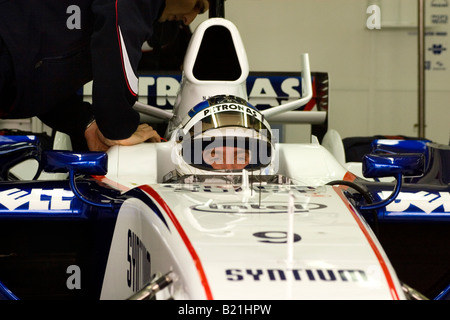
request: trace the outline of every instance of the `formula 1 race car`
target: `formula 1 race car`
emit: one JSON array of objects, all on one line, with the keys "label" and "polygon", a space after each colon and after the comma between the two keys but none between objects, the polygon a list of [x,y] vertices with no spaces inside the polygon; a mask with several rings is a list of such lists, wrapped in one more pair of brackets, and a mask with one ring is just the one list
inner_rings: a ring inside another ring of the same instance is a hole
[{"label": "formula 1 race car", "polygon": [[[349,171],[349,164],[339,162],[331,146],[339,146],[330,133],[326,133],[328,80],[326,74],[310,72],[308,54],[302,55],[302,74],[250,74],[244,47],[235,24],[223,18],[209,18],[196,29],[190,42],[172,111],[148,105],[151,98],[134,106],[145,116],[167,122],[166,141],[129,146],[116,146],[105,152],[74,153],[69,150],[43,150],[35,136],[0,136],[1,164],[0,205],[0,294],[6,299],[171,299],[220,300],[259,299],[449,299],[450,269],[449,239],[450,203],[449,148],[428,142],[377,141],[371,154],[366,155],[361,163],[361,173]],[[311,143],[288,144],[279,142],[279,132],[271,124],[278,122],[308,123],[313,125]],[[249,81],[254,86],[270,85],[275,91],[297,93],[269,99],[247,95]],[[172,81],[173,77],[147,75],[147,89],[160,81]],[[28,178],[21,178],[24,169],[17,169],[23,162],[34,168]],[[164,104],[170,99],[166,96],[161,98]]]}]

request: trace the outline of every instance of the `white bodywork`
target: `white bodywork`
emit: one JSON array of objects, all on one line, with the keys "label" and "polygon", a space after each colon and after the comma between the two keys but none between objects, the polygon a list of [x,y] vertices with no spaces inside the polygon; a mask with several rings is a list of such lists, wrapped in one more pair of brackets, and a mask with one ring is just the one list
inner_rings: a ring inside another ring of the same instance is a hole
[{"label": "white bodywork", "polygon": [[[214,179],[203,182],[163,183],[164,176],[176,169],[173,158],[176,142],[170,140],[156,144],[148,143],[130,147],[115,146],[108,151],[108,174],[102,181],[125,192],[137,187],[145,194],[146,200],[133,198],[125,201],[119,212],[111,247],[101,295],[101,299],[126,299],[145,286],[155,276],[168,273],[174,283],[157,294],[157,298],[192,299],[405,299],[401,286],[386,255],[368,226],[343,195],[344,188],[327,186],[326,182],[343,179],[349,173],[340,162],[324,147],[317,143],[305,144],[276,144],[277,177],[284,177],[282,181],[251,183],[244,177],[259,173],[243,172],[243,179],[238,183],[228,183]],[[175,127],[188,110],[207,96],[218,94],[233,94],[247,98],[243,87],[248,70],[244,49],[234,25],[223,19],[211,19],[200,25],[193,37],[185,64],[184,79],[175,110],[179,117],[173,119]],[[242,79],[228,83],[224,81],[202,83],[194,79],[189,64],[194,58],[202,33],[209,26],[218,24],[230,29],[242,67]]]},{"label": "white bodywork", "polygon": [[[347,171],[320,145],[280,145],[280,172],[290,176],[298,175],[293,184],[256,184],[252,186],[210,183],[196,184],[157,184],[158,167],[166,169],[166,162],[156,154],[167,153],[168,143],[148,144],[132,147],[115,147],[109,153],[110,163],[126,163],[136,172],[141,172],[141,176],[121,175],[111,169],[104,181],[125,191],[139,186],[158,207],[167,225],[143,202],[136,199],[128,200],[121,209],[116,226],[103,287],[102,299],[123,299],[130,296],[148,280],[142,273],[139,278],[143,281],[133,290],[127,284],[127,274],[135,270],[126,258],[135,248],[128,243],[129,230],[136,235],[151,256],[151,274],[164,274],[170,271],[176,282],[161,294],[163,298],[172,297],[176,299],[396,299],[404,297],[395,273],[377,240],[363,220],[341,195],[340,188],[322,185],[328,181],[343,178]],[[300,236],[301,240],[288,243],[287,239],[295,239]],[[149,166],[150,160],[158,166]],[[293,206],[288,203],[293,196]],[[292,233],[297,237],[287,237]],[[289,208],[293,209],[292,217]]]}]

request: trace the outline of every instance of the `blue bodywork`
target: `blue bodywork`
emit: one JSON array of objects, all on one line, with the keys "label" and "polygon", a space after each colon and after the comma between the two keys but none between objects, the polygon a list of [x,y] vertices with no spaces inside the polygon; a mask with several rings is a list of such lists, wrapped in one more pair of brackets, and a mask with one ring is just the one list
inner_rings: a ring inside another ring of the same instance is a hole
[{"label": "blue bodywork", "polygon": [[[450,146],[436,144],[426,140],[375,140],[372,144],[372,154],[365,156],[363,161],[364,169],[363,174],[368,178],[379,178],[389,176],[386,172],[392,171],[391,176],[395,177],[395,182],[372,182],[362,179],[352,181],[368,194],[364,198],[356,193],[349,193],[349,199],[355,202],[364,217],[370,222],[401,280],[417,289],[428,297],[438,299],[450,299],[450,150]],[[373,206],[381,203],[386,205]]]}]

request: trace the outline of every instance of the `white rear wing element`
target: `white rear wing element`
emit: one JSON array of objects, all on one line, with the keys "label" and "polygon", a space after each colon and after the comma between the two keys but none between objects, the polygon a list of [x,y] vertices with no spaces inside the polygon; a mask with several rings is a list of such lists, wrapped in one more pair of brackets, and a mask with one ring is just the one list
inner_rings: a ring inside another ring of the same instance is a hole
[{"label": "white rear wing element", "polygon": [[157,107],[145,104],[141,102],[137,101],[133,107],[136,111],[165,120],[169,120],[173,118],[174,115],[172,111],[168,111]]},{"label": "white rear wing element", "polygon": [[274,107],[262,111],[262,113],[269,121],[276,116],[286,112],[294,110],[300,107],[305,105],[312,99],[313,95],[311,76],[309,61],[309,54],[302,54],[302,96],[300,99],[293,101]]}]

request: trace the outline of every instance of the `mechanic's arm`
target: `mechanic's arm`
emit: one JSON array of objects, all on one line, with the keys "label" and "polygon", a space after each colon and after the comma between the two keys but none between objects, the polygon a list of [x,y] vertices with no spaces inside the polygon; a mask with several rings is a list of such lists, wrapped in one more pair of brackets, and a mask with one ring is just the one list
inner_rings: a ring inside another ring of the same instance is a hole
[{"label": "mechanic's arm", "polygon": [[160,142],[161,139],[158,133],[150,126],[146,124],[140,124],[137,129],[129,138],[118,140],[112,140],[105,137],[104,136],[99,129],[95,121],[89,125],[85,132],[85,136],[89,150],[94,151],[107,151],[111,147],[115,145],[122,145],[126,146],[138,144],[145,141],[154,142]]},{"label": "mechanic's arm", "polygon": [[96,122],[84,132],[90,150],[104,150],[113,145],[130,145],[140,143],[148,140],[153,141],[159,140],[159,136],[149,125],[139,125],[140,119],[139,113],[132,108],[137,99],[138,80],[137,69],[141,55],[142,44],[152,32],[153,22],[159,14],[161,1],[137,0],[133,1],[125,0],[97,0],[93,2],[92,9],[95,16],[94,31],[91,38],[91,47],[93,70],[93,100],[92,104]]}]

